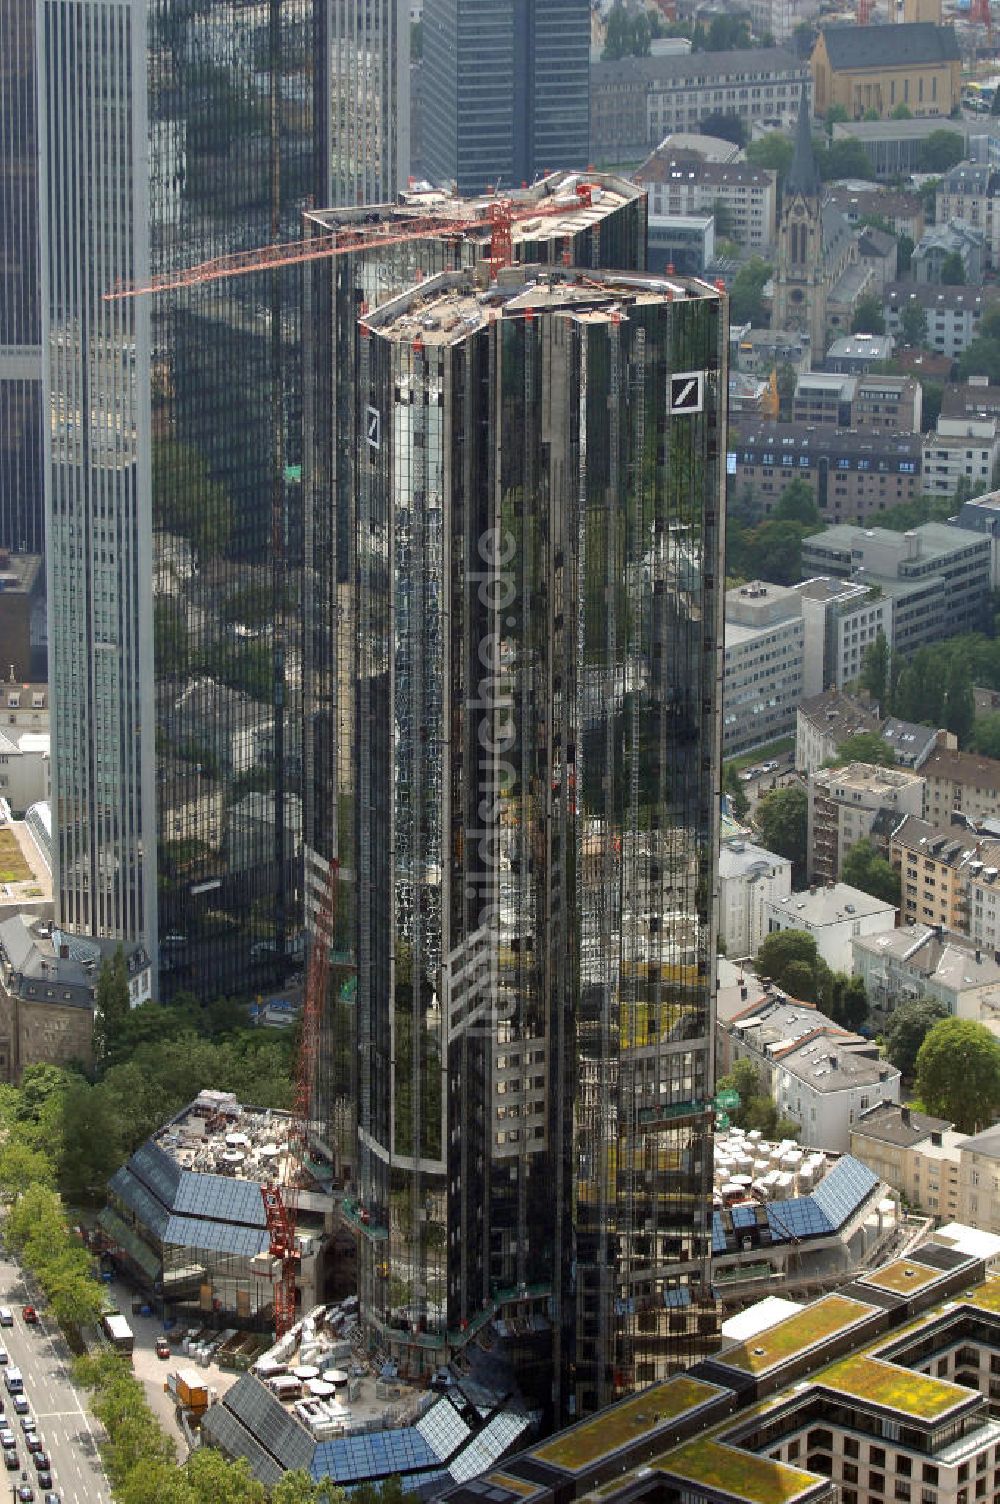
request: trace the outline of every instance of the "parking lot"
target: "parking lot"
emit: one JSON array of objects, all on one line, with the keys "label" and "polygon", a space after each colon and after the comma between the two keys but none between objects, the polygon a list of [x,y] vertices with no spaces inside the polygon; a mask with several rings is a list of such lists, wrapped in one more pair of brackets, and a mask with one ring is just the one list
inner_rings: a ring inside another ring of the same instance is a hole
[{"label": "parking lot", "polygon": [[[71,1356],[59,1330],[51,1328],[42,1311],[38,1325],[25,1324],[21,1308],[29,1298],[20,1269],[13,1261],[0,1256],[0,1304],[12,1307],[14,1325],[0,1328],[0,1343],[10,1357],[7,1367],[16,1366],[23,1374],[24,1394],[40,1440],[51,1461],[53,1487],[62,1504],[110,1504],[111,1493],[98,1450],[94,1424],[84,1407],[83,1397],[70,1380]],[[44,1499],[25,1441],[25,1432],[4,1384],[0,1389],[4,1407],[4,1422],[15,1433],[19,1467],[5,1474],[13,1496],[25,1471],[36,1502]]]}]

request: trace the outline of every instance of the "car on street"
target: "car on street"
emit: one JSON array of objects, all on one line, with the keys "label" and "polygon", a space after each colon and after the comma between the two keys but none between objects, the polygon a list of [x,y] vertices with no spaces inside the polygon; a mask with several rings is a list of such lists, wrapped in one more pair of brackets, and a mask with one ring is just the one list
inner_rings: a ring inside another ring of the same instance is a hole
[{"label": "car on street", "polygon": [[37,1428],[35,1418],[26,1412],[22,1414],[21,1423],[21,1429],[25,1435],[35,1432]]},{"label": "car on street", "polygon": [[0,1446],[5,1448],[15,1446],[16,1442],[15,1434],[9,1426],[5,1425],[0,1428]]},{"label": "car on street", "polygon": [[33,1454],[40,1453],[44,1450],[43,1444],[36,1431],[33,1430],[26,1433],[25,1438],[25,1443],[29,1452]]},{"label": "car on street", "polygon": [[51,1464],[48,1454],[42,1449],[33,1453],[33,1459],[36,1471],[40,1472],[49,1471]]},{"label": "car on street", "polygon": [[9,1356],[6,1348],[0,1346],[0,1366],[6,1366],[9,1362]]},{"label": "car on street", "polygon": [[160,1337],[156,1340],[155,1349],[157,1358],[164,1360],[169,1360],[171,1356],[171,1350],[169,1342],[166,1337]]},{"label": "car on street", "polygon": [[37,1480],[39,1487],[47,1490],[51,1488],[53,1480],[50,1471],[44,1470],[37,1473]]},{"label": "car on street", "polygon": [[53,1491],[45,1493],[43,1504],[62,1504],[61,1497],[58,1492]]},{"label": "car on street", "polygon": [[27,1398],[22,1394],[18,1394],[13,1397],[12,1404],[15,1412],[23,1417],[28,1415],[29,1405]]},{"label": "car on street", "polygon": [[26,1482],[22,1482],[18,1487],[16,1496],[19,1504],[33,1504],[35,1496],[32,1486]]},{"label": "car on street", "polygon": [[14,1318],[12,1309],[5,1306],[0,1306],[0,1327],[12,1327],[14,1323]]},{"label": "car on street", "polygon": [[19,1460],[16,1448],[11,1447],[3,1449],[4,1462],[8,1471],[18,1470],[19,1466]]},{"label": "car on street", "polygon": [[35,1307],[31,1304],[25,1304],[22,1309],[22,1315],[25,1322],[30,1325],[38,1324],[39,1318]]}]

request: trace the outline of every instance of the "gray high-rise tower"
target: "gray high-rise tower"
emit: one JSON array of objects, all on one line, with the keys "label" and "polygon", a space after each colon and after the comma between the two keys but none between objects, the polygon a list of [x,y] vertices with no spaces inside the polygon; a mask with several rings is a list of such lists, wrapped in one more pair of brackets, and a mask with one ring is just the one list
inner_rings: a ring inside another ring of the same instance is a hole
[{"label": "gray high-rise tower", "polygon": [[53,725],[53,827],[57,916],[64,928],[109,943],[143,944],[158,957],[162,989],[184,986],[212,996],[268,981],[290,961],[301,908],[300,568],[301,564],[300,272],[266,271],[119,302],[104,299],[119,282],[144,284],[197,262],[300,235],[300,211],[309,198],[385,199],[406,177],[405,104],[394,91],[407,74],[408,18],[401,1],[216,0],[194,7],[167,0],[39,0],[38,60],[46,490]]},{"label": "gray high-rise tower", "polygon": [[588,162],[590,9],[585,0],[425,0],[423,16],[424,166],[434,183],[454,183],[460,193],[477,193],[498,182],[508,190],[555,168],[583,168]]}]

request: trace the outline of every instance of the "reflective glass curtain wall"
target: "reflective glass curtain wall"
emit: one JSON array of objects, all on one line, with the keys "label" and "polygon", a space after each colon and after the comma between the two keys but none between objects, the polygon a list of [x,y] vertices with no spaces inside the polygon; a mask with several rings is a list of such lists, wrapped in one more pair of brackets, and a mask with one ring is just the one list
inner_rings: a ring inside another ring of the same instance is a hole
[{"label": "reflective glass curtain wall", "polygon": [[[368,817],[370,899],[360,924],[368,971],[359,964],[358,1073],[371,1112],[359,1135],[360,1290],[364,1315],[382,1343],[418,1372],[460,1346],[489,1313],[533,1315],[552,1330],[556,1416],[589,1411],[686,1363],[714,1342],[718,1313],[710,1287],[713,903],[721,634],[721,515],[726,329],[716,296],[638,296],[598,272],[591,305],[557,273],[549,295],[503,298],[470,313],[469,280],[456,273],[426,285],[407,327],[403,299],[378,313],[359,353],[359,382],[379,425],[377,446],[367,430],[358,441],[357,610],[357,788]],[[670,413],[670,376],[679,370],[703,373],[704,402],[683,416]]]},{"label": "reflective glass curtain wall", "polygon": [[[355,199],[392,193],[407,162],[396,97],[376,108],[378,90],[394,86],[393,58],[409,45],[398,0],[367,11],[326,0],[213,0],[197,8],[171,0],[40,0],[44,27],[37,82],[45,107],[43,147],[47,389],[52,431],[48,506],[57,541],[51,576],[58,912],[66,927],[112,941],[142,941],[158,953],[161,992],[187,987],[208,996],[266,985],[300,963],[302,818],[300,569],[302,564],[300,270],[269,271],[120,302],[101,301],[118,281],[138,282],[221,255],[299,236],[303,205],[331,194],[331,154],[337,146],[337,188]],[[369,80],[352,114],[333,86],[347,66],[348,38],[354,38],[357,77]]]},{"label": "reflective glass curtain wall", "polygon": [[0,10],[0,547],[22,552],[43,552],[42,386],[37,195],[38,150],[34,84],[35,54],[35,0],[6,0]]}]

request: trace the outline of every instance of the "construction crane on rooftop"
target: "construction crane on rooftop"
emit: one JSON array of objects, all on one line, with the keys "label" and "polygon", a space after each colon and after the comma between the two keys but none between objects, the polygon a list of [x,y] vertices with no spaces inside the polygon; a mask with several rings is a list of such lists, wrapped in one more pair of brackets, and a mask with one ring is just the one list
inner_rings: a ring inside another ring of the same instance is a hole
[{"label": "construction crane on rooftop", "polygon": [[592,205],[594,184],[582,182],[576,186],[574,199],[529,206],[515,205],[511,198],[490,199],[483,212],[449,219],[434,216],[414,220],[403,227],[397,222],[342,228],[330,234],[248,249],[154,276],[148,283],[132,285],[120,284],[103,295],[104,301],[125,300],[215,282],[224,279],[422,240],[459,238],[477,230],[490,232],[490,263],[495,271],[512,263],[514,226],[530,227],[532,221],[562,216]]}]

